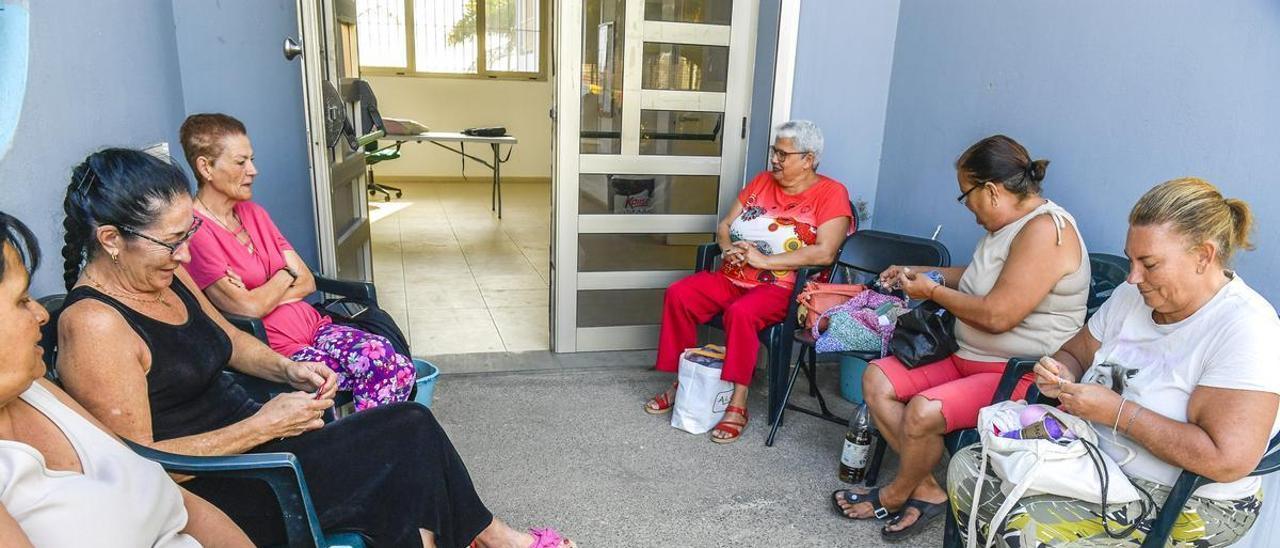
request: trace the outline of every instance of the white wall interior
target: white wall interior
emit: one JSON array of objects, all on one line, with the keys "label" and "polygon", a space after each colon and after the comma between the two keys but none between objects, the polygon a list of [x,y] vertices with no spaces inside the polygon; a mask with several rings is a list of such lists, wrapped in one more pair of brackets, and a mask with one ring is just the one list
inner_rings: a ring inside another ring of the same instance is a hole
[{"label": "white wall interior", "polygon": [[[395,76],[366,76],[378,98],[379,109],[383,116],[413,119],[429,127],[431,131],[458,131],[470,127],[502,125],[519,140],[507,163],[502,166],[503,180],[535,178],[549,180],[551,174],[552,124],[549,114],[553,99],[553,82],[544,80],[501,80],[466,78]],[[389,177],[456,178],[462,175],[460,156],[428,143],[407,143],[402,149],[402,158],[376,166],[376,175]],[[466,177],[486,182],[491,175],[489,169],[468,160]],[[492,154],[487,145],[467,145],[467,152],[488,160]]]}]

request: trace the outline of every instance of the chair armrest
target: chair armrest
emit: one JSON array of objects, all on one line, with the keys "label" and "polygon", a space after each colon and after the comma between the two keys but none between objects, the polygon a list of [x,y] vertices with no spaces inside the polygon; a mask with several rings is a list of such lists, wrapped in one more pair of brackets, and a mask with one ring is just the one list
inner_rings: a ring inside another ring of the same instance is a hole
[{"label": "chair armrest", "polygon": [[361,281],[339,280],[318,275],[314,277],[317,291],[357,300],[376,306],[378,305],[375,284]]},{"label": "chair armrest", "polygon": [[223,316],[236,328],[253,335],[258,339],[264,343],[268,341],[264,323],[261,318],[257,318],[223,311]]},{"label": "chair armrest", "polygon": [[162,466],[167,472],[205,477],[225,477],[258,479],[268,483],[281,506],[289,547],[316,546],[325,546],[324,537],[314,510],[299,461],[292,453],[268,453],[227,456],[188,456],[165,452],[124,440],[135,453]]},{"label": "chair armrest", "polygon": [[[1020,378],[1024,375],[1031,372],[1039,359],[1014,357],[1009,360],[992,399],[991,404],[995,404],[1005,401],[1010,400]],[[1028,393],[1028,400],[1033,399],[1032,394]]]},{"label": "chair armrest", "polygon": [[[1151,528],[1142,544],[1142,548],[1163,548],[1182,510],[1193,493],[1200,487],[1211,482],[1206,478],[1184,470],[1179,476],[1164,504],[1158,511]],[[1260,462],[1250,476],[1261,476],[1280,470],[1280,451],[1276,450],[1280,442],[1280,433],[1269,441],[1268,448]]]},{"label": "chair armrest", "polygon": [[713,242],[711,243],[703,244],[698,247],[696,262],[696,271],[703,272],[710,272],[714,268],[715,260],[720,254],[720,249],[717,243]]}]

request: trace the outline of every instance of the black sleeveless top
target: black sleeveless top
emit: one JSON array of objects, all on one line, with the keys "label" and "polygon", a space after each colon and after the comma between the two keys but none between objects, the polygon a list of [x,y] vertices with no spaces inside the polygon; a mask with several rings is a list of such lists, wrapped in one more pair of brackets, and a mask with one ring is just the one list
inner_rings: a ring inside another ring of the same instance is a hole
[{"label": "black sleeveless top", "polygon": [[151,366],[147,378],[153,437],[157,441],[203,433],[230,425],[254,414],[260,407],[232,377],[224,372],[232,353],[230,337],[201,309],[198,302],[183,283],[175,277],[171,287],[187,310],[188,319],[185,324],[175,325],[155,320],[132,309],[114,298],[88,286],[74,287],[68,295],[64,307],[85,299],[98,300],[116,309],[144,342],[151,353]]}]

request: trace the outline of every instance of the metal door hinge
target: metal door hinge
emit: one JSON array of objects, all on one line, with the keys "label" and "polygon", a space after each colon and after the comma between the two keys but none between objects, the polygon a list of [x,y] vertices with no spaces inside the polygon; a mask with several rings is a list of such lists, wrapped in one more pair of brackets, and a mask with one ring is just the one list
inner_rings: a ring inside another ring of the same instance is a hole
[{"label": "metal door hinge", "polygon": [[747,135],[747,117],[742,117],[741,138],[745,139]]}]

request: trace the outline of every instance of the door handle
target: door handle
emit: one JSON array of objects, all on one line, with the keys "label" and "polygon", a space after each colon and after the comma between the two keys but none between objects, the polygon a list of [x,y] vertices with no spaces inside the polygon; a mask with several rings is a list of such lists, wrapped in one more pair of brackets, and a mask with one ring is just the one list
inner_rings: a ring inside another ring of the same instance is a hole
[{"label": "door handle", "polygon": [[303,46],[296,41],[291,37],[286,37],[283,42],[283,54],[286,60],[291,61],[299,55],[303,53]]}]

